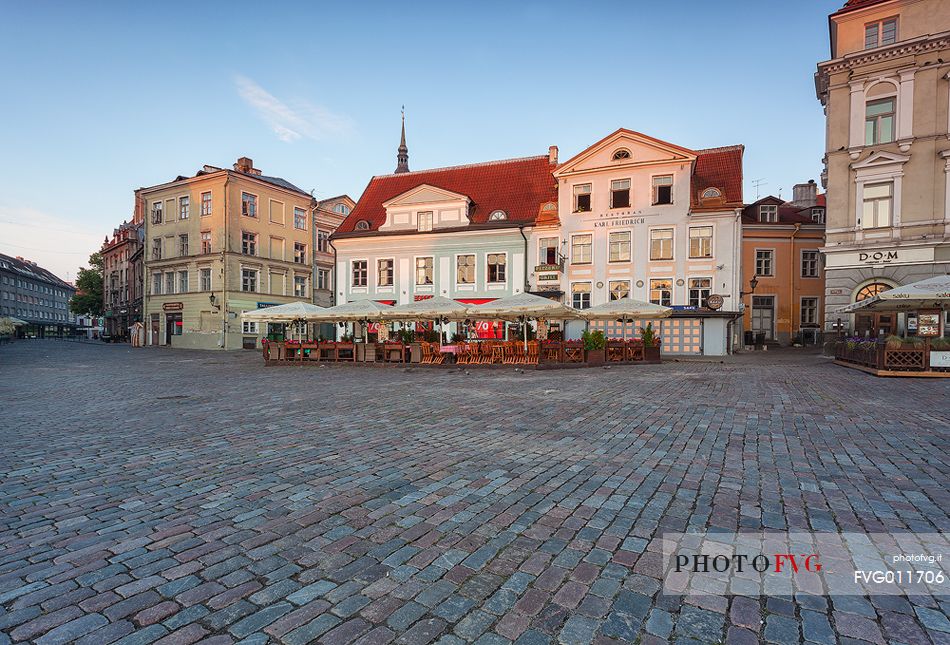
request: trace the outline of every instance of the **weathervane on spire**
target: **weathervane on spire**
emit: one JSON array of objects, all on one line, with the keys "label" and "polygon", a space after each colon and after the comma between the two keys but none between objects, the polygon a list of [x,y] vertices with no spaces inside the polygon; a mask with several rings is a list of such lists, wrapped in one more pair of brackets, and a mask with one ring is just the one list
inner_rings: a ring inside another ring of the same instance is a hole
[{"label": "weathervane on spire", "polygon": [[401,111],[401,118],[402,122],[401,129],[401,137],[400,144],[397,151],[397,166],[394,172],[399,173],[409,172],[408,159],[408,148],[406,143],[405,124],[405,107],[403,104]]}]

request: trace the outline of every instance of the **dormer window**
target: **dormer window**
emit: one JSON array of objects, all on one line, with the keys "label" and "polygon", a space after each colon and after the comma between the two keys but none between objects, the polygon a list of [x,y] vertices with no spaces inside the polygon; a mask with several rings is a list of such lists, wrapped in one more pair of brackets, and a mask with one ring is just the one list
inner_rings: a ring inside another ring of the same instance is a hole
[{"label": "dormer window", "polygon": [[344,215],[348,215],[350,212],[350,208],[345,204],[341,203],[334,206],[334,212]]},{"label": "dormer window", "polygon": [[503,210],[495,210],[490,213],[489,217],[489,221],[502,221],[507,220],[507,213]]},{"label": "dormer window", "polygon": [[624,160],[631,159],[632,156],[629,150],[622,148],[615,151],[612,156],[612,160],[616,161],[620,160]]},{"label": "dormer window", "polygon": [[366,220],[359,220],[356,224],[355,228],[358,230],[365,231],[370,229],[370,223]]},{"label": "dormer window", "polygon": [[873,22],[865,25],[865,49],[870,49],[885,45],[894,44],[897,40],[897,17]]},{"label": "dormer window", "polygon": [[778,206],[773,204],[769,205],[759,205],[759,222],[770,223],[776,223],[778,220]]},{"label": "dormer window", "polygon": [[813,222],[818,223],[824,223],[825,219],[825,210],[822,208],[811,208],[811,218]]},{"label": "dormer window", "polygon": [[418,222],[417,231],[424,232],[431,231],[433,224],[433,211],[422,211],[417,214],[417,224]]},{"label": "dormer window", "polygon": [[711,187],[704,190],[701,195],[701,199],[716,199],[721,198],[722,194],[720,190],[713,187]]}]

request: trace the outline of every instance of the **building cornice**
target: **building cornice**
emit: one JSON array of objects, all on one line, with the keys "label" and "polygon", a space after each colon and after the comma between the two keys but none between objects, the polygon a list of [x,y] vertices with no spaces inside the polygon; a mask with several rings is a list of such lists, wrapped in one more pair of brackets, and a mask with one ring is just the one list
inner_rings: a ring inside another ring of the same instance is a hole
[{"label": "building cornice", "polygon": [[898,43],[889,47],[882,47],[850,53],[845,56],[818,63],[818,74],[830,74],[851,69],[864,65],[927,52],[950,47],[950,31],[924,36]]}]

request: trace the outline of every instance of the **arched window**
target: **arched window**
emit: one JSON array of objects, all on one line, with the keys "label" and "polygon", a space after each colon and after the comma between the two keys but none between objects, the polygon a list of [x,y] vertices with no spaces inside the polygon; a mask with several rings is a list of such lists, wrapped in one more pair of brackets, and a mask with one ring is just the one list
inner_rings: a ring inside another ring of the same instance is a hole
[{"label": "arched window", "polygon": [[720,198],[722,195],[721,191],[717,188],[711,187],[704,190],[701,195],[701,199],[713,199]]},{"label": "arched window", "polygon": [[624,148],[622,148],[615,151],[612,156],[612,160],[623,160],[632,158],[630,151]]},{"label": "arched window", "polygon": [[334,211],[339,214],[348,215],[350,212],[350,208],[345,204],[341,203],[334,206]]},{"label": "arched window", "polygon": [[489,216],[489,221],[501,221],[507,219],[507,213],[503,210],[496,210],[491,212]]},{"label": "arched window", "polygon": [[370,225],[368,221],[366,220],[361,220],[356,223],[356,227],[355,225],[356,230],[368,230],[370,229]]},{"label": "arched window", "polygon": [[871,283],[861,288],[855,295],[855,302],[859,302],[868,298],[876,296],[883,292],[892,289],[890,285],[883,283]]}]

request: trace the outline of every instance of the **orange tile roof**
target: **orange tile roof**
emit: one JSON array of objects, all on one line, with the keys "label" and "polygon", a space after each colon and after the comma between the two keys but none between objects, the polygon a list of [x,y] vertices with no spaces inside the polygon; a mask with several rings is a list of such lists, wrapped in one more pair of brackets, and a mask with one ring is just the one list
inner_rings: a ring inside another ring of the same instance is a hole
[{"label": "orange tile roof", "polygon": [[[543,203],[557,200],[557,185],[551,173],[555,167],[549,163],[548,155],[534,157],[504,160],[373,177],[354,208],[337,230],[336,234],[346,233],[373,234],[385,222],[386,210],[383,204],[423,184],[429,185],[466,196],[471,200],[470,220],[472,224],[487,224],[490,212],[503,209],[507,214],[507,220],[490,223],[501,227],[533,224]],[[369,222],[369,231],[357,231],[356,226],[361,219]]]},{"label": "orange tile roof", "polygon": [[691,201],[693,208],[700,207],[699,196],[705,189],[712,187],[717,188],[722,192],[725,204],[739,206],[743,204],[742,191],[743,176],[742,171],[743,144],[723,147],[696,150],[697,157],[693,171],[692,180]]}]

